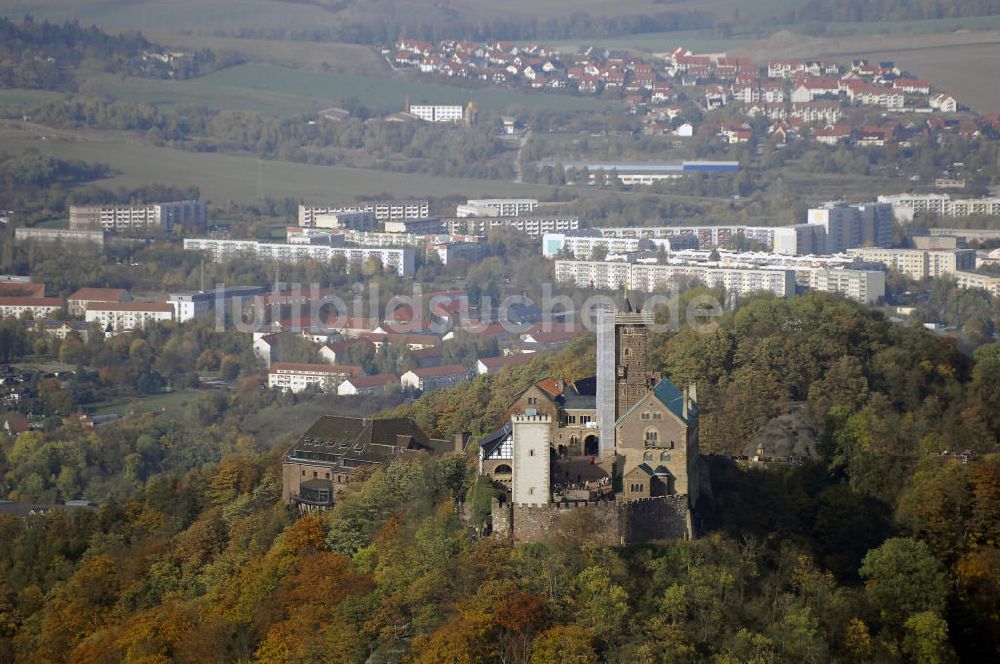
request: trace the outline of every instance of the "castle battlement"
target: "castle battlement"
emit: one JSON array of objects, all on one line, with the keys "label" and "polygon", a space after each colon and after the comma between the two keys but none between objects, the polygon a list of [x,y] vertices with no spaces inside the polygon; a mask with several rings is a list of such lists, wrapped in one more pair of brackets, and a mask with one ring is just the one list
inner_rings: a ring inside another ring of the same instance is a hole
[{"label": "castle battlement", "polygon": [[606,510],[614,509],[616,504],[615,501],[603,500],[598,501],[558,501],[547,503],[514,503],[513,506],[519,509],[541,509],[561,511],[567,511],[591,507]]},{"label": "castle battlement", "polygon": [[549,424],[552,422],[552,418],[548,415],[513,415],[511,419],[513,423],[542,423]]}]

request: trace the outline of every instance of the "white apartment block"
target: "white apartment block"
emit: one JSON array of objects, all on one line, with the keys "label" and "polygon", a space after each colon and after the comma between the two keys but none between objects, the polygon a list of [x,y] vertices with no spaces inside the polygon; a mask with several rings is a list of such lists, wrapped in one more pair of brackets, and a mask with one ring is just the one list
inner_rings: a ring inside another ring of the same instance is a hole
[{"label": "white apartment block", "polygon": [[150,322],[159,322],[175,320],[175,310],[173,305],[169,303],[128,302],[120,303],[111,303],[99,302],[88,305],[85,316],[86,322],[98,324],[102,330],[114,332],[142,329]]},{"label": "white apartment block", "polygon": [[439,123],[448,122],[456,123],[461,122],[465,119],[465,108],[461,105],[436,105],[423,104],[419,105],[410,105],[408,112],[422,120],[429,122],[435,122]]},{"label": "white apartment block", "polygon": [[490,216],[497,217],[514,217],[532,214],[537,209],[539,202],[535,199],[469,199],[466,204],[457,206],[456,217],[463,217]]},{"label": "white apartment block", "polygon": [[581,227],[579,217],[567,216],[540,217],[536,216],[524,216],[522,217],[468,217],[445,219],[444,223],[449,234],[486,235],[489,231],[503,229],[514,230],[539,239],[546,233],[563,233],[577,230]]},{"label": "white apartment block", "polygon": [[377,230],[379,224],[373,211],[342,211],[333,213],[321,213],[313,215],[311,227],[327,229],[369,231]]},{"label": "white apartment block", "polygon": [[112,205],[70,206],[69,224],[71,229],[102,229],[108,231],[129,231],[159,228],[169,231],[176,225],[186,223],[195,225],[201,228],[205,228],[207,216],[205,203],[197,201],[178,201],[140,205]]},{"label": "white apartment block", "polygon": [[14,317],[19,318],[27,313],[34,319],[43,318],[55,311],[62,309],[63,303],[60,298],[38,297],[0,297],[0,317]]},{"label": "white apartment block", "polygon": [[749,241],[756,242],[771,248],[774,242],[775,227],[727,226],[670,226],[668,227],[609,227],[597,229],[606,237],[631,238],[664,239],[683,236],[694,236],[698,238],[698,243],[700,248],[721,247],[741,237]]},{"label": "white apartment block", "polygon": [[401,276],[412,276],[415,271],[415,254],[413,248],[364,247],[271,243],[243,240],[227,240],[207,238],[185,238],[184,243],[184,250],[208,252],[214,261],[220,262],[243,256],[255,257],[264,260],[291,263],[307,259],[323,262],[330,262],[339,257],[350,265],[361,264],[371,259],[377,260],[386,270],[394,271]]},{"label": "white apartment block", "polygon": [[566,283],[598,290],[617,290],[621,288],[646,292],[654,292],[670,286],[676,277],[694,278],[711,288],[722,287],[736,296],[763,291],[770,291],[781,297],[790,297],[795,294],[795,271],[788,269],[737,267],[719,267],[687,264],[683,265],[667,265],[613,261],[579,261],[557,260],[555,264],[555,278],[558,283]]},{"label": "white apartment block", "polygon": [[324,392],[337,394],[339,386],[347,379],[366,375],[360,367],[341,365],[290,363],[272,363],[269,368],[268,383],[269,388],[298,393],[310,386],[315,386]]},{"label": "white apartment block", "polygon": [[429,216],[430,212],[429,201],[424,199],[406,199],[404,200],[390,200],[366,201],[336,206],[332,205],[299,205],[299,226],[316,226],[316,216],[320,215],[359,212],[369,212],[374,214],[376,220],[381,221],[404,219],[425,218]]},{"label": "white apartment block", "polygon": [[996,276],[964,271],[956,271],[954,275],[957,283],[960,287],[972,289],[981,289],[986,291],[995,297],[1000,297],[1000,277]]},{"label": "white apartment block", "polygon": [[822,268],[807,270],[807,284],[810,289],[823,292],[840,293],[847,297],[866,304],[873,304],[885,297],[885,272],[878,270],[827,269]]},{"label": "white apartment block", "polygon": [[941,216],[1000,215],[1000,197],[993,197],[974,199],[952,199],[949,194],[907,194],[878,196],[878,202],[891,204],[896,219],[902,221],[912,221],[915,215],[921,213]]},{"label": "white apartment block", "polygon": [[[562,252],[570,252],[574,258],[586,260],[590,258],[595,250],[599,248],[605,250],[609,254],[625,254],[638,251],[644,248],[654,249],[653,240],[630,238],[605,237],[599,234],[595,235],[577,235],[557,233],[547,233],[543,236],[542,243],[543,256],[547,258],[554,258]],[[660,240],[661,243],[668,243],[668,240]]]},{"label": "white apartment block", "polygon": [[975,266],[975,251],[970,249],[946,250],[929,250],[898,248],[865,247],[848,249],[846,254],[858,257],[865,261],[879,262],[915,280],[921,280],[927,278],[940,278],[964,270],[972,270]]}]

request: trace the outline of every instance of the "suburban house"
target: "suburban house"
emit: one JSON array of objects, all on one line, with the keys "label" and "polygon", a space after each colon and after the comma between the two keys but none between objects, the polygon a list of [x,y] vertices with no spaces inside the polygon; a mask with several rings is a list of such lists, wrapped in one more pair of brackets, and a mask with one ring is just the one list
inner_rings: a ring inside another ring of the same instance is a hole
[{"label": "suburban house", "polygon": [[482,358],[477,361],[476,371],[478,375],[491,374],[497,373],[506,367],[513,366],[526,363],[535,358],[533,354],[518,353],[510,355],[487,358]]},{"label": "suburban house", "polygon": [[341,383],[337,389],[338,396],[350,396],[383,394],[390,391],[394,387],[399,386],[399,377],[393,374],[382,374],[371,376],[359,376],[347,378]]}]

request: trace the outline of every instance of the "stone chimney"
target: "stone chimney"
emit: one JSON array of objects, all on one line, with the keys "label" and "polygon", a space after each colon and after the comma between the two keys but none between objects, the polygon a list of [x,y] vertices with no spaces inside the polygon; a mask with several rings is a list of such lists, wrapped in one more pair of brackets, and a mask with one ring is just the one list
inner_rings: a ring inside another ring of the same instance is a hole
[{"label": "stone chimney", "polygon": [[688,387],[685,387],[683,391],[682,402],[682,415],[685,420],[689,419],[688,418],[688,414],[689,392]]},{"label": "stone chimney", "polygon": [[692,383],[689,387],[689,394],[692,405],[697,405],[697,392],[696,383]]}]

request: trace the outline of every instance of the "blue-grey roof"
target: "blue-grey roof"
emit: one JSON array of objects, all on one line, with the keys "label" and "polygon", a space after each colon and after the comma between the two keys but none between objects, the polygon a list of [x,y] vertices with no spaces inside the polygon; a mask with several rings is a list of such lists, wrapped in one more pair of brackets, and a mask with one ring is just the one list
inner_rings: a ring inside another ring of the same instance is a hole
[{"label": "blue-grey roof", "polygon": [[[692,404],[688,412],[688,416],[684,417],[684,393],[668,379],[662,379],[653,387],[654,396],[683,424],[687,425],[693,417],[697,415],[697,406]],[[616,425],[625,419],[644,402],[640,399],[616,421]]]}]

